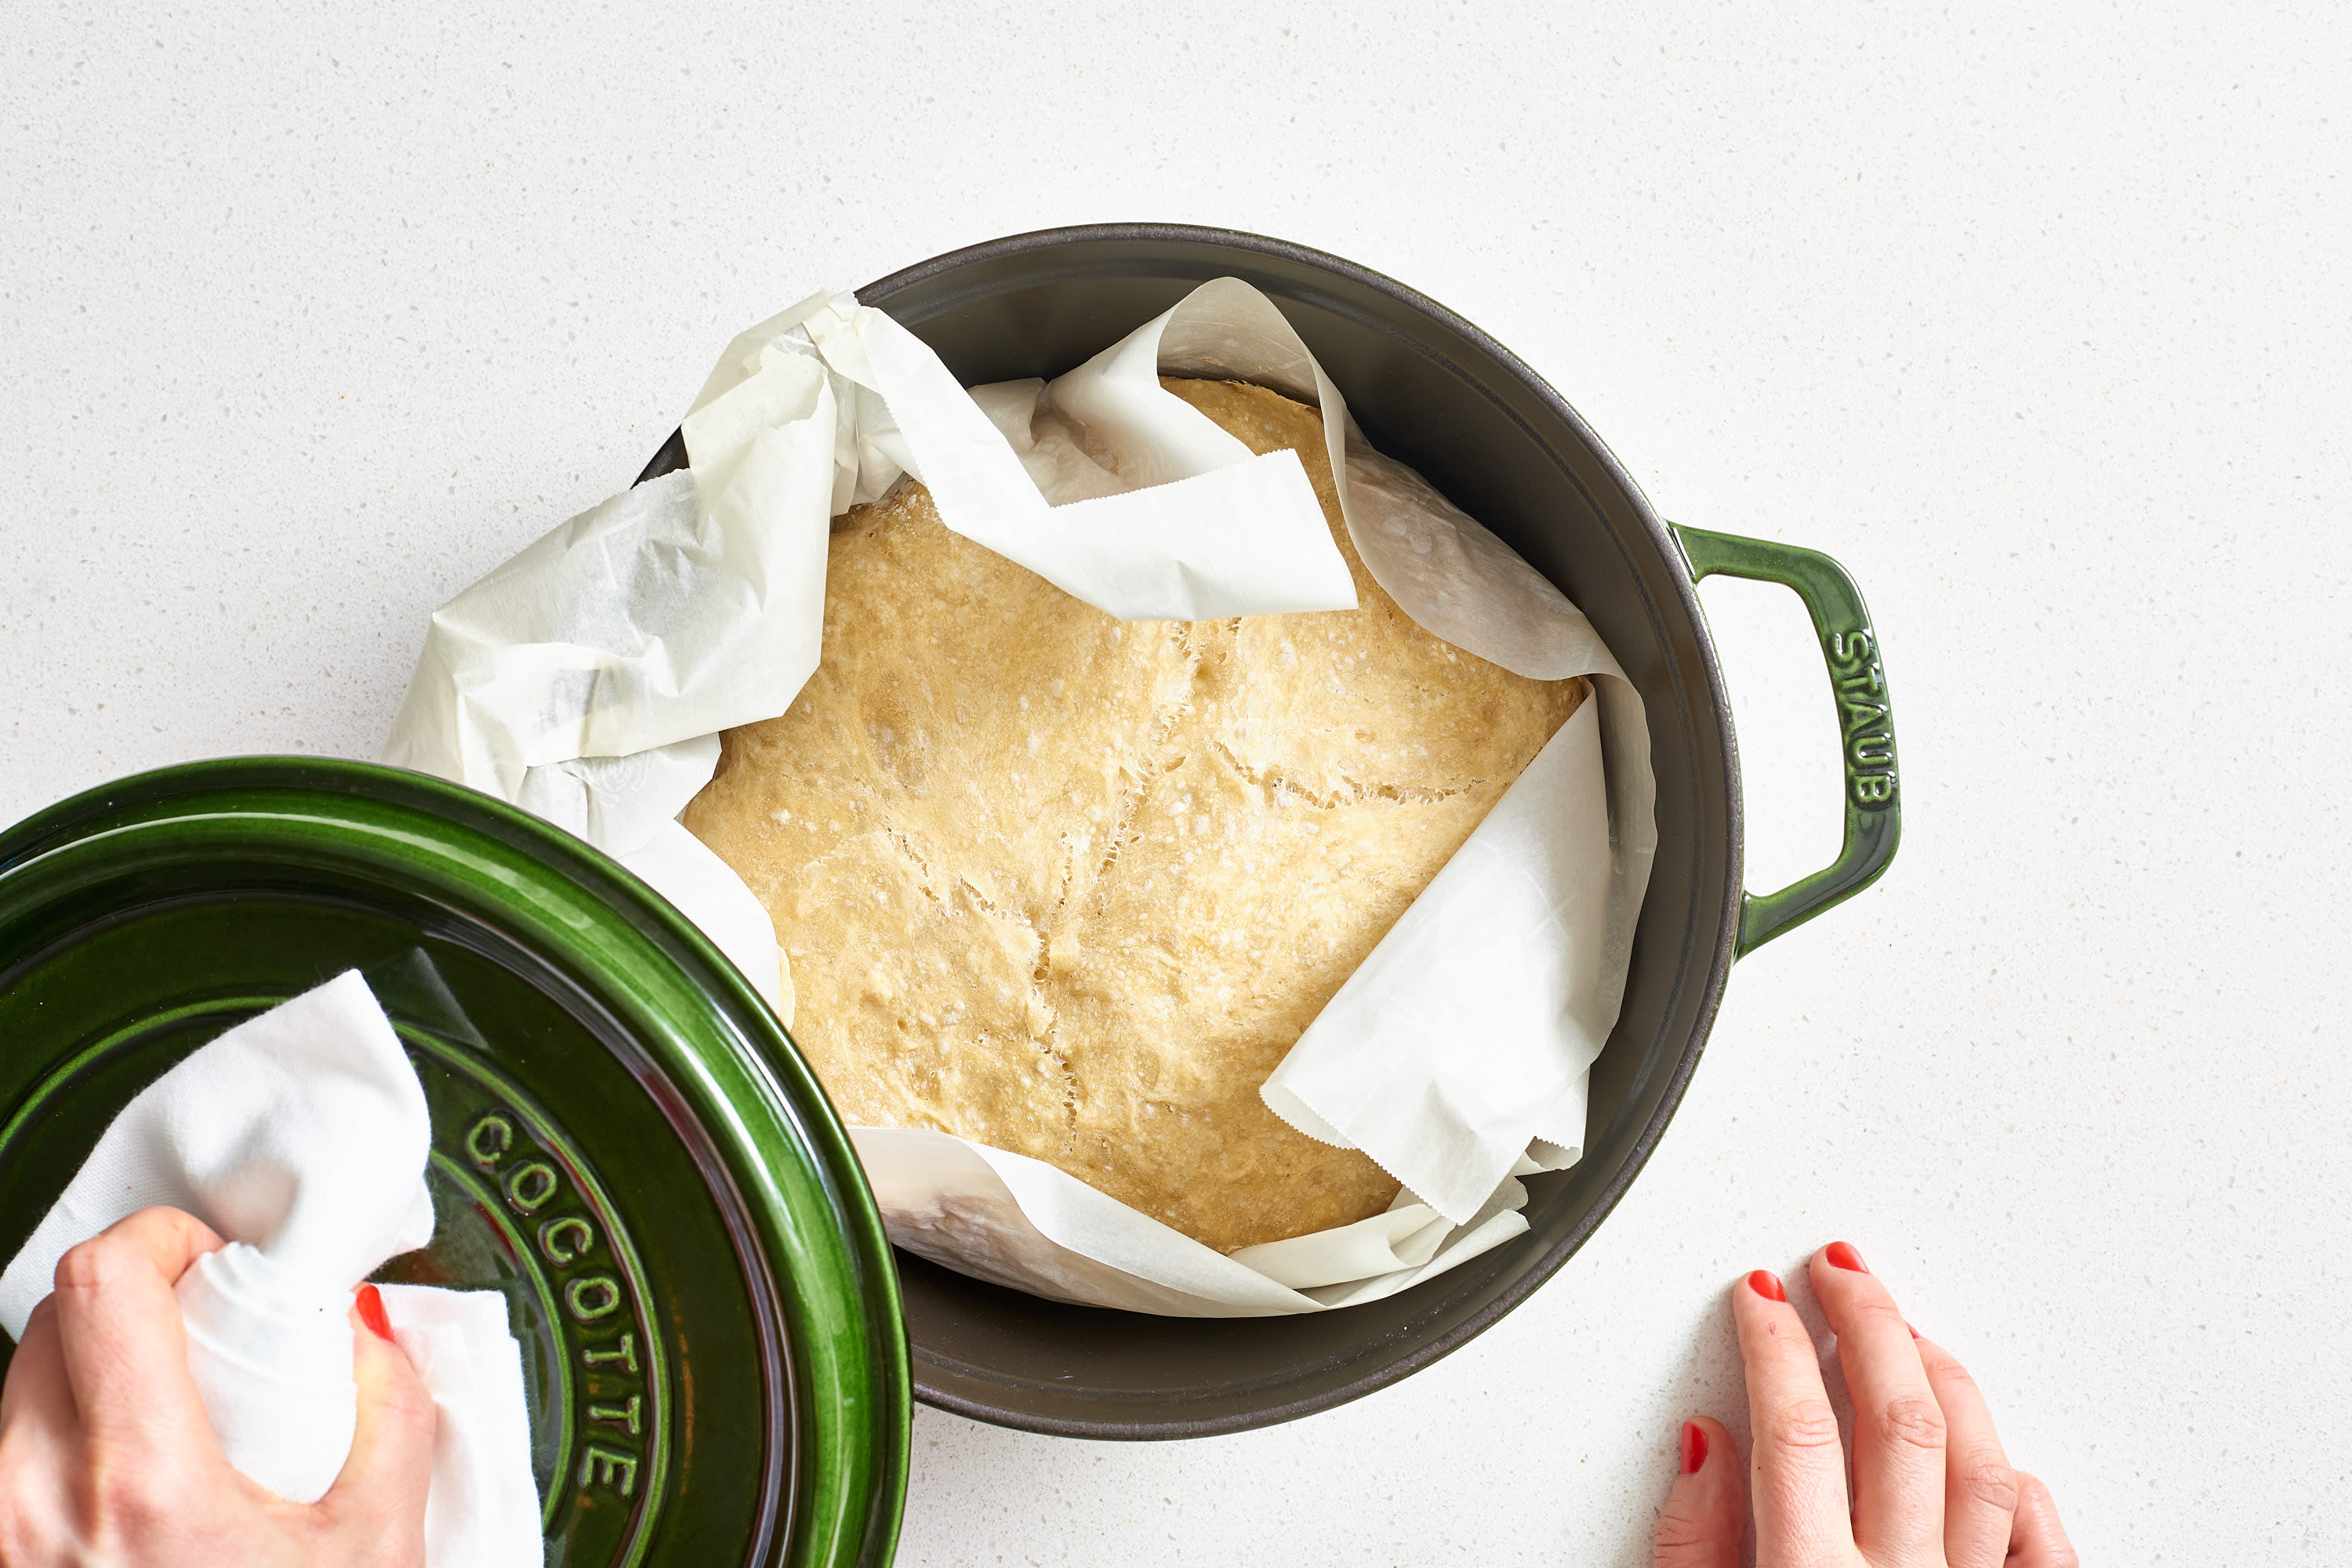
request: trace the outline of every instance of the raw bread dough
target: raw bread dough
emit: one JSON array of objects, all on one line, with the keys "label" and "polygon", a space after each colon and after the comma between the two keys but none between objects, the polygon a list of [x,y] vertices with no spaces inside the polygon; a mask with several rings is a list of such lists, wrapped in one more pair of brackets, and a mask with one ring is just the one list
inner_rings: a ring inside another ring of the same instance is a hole
[{"label": "raw bread dough", "polygon": [[829,553],[823,664],[784,716],[726,732],[718,773],[687,810],[685,823],[740,873],[773,916],[797,990],[795,1037],[848,1123],[938,1129],[1045,1161],[1221,1251],[1304,1234],[1380,1214],[1399,1188],[1368,1156],[1304,1137],[1265,1108],[1257,1089],[1329,998],[1587,693],[1585,681],[1532,682],[1455,648],[1414,626],[1369,576],[1340,522],[1318,411],[1257,386],[1211,380],[1163,383],[1259,453],[1289,447],[1301,457],[1354,577],[1361,608],[1215,622],[1120,623],[941,525],[927,489],[910,483],[836,520]]}]

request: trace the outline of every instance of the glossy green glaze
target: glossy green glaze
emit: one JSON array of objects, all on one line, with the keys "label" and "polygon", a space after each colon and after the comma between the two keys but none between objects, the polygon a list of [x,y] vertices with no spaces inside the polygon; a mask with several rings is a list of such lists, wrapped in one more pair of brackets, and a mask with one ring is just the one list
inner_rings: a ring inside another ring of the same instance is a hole
[{"label": "glossy green glaze", "polygon": [[906,1479],[910,1383],[894,1268],[878,1216],[839,1121],[767,1006],[697,931],[635,878],[577,840],[500,803],[438,780],[358,763],[244,758],[163,770],[74,798],[0,835],[0,1258],[13,1254],[120,1106],[173,1063],[226,1027],[350,967],[362,970],[409,1047],[434,1116],[431,1184],[441,1222],[433,1247],[393,1261],[378,1278],[503,1290],[523,1352],[551,1563],[877,1565],[891,1559]]},{"label": "glossy green glaze", "polygon": [[1784,584],[1797,593],[1811,616],[1829,668],[1841,731],[1845,786],[1844,834],[1841,854],[1830,867],[1769,895],[1742,894],[1738,944],[1740,957],[1861,890],[1883,874],[1895,855],[1900,837],[1900,806],[1890,699],[1875,636],[1858,589],[1840,564],[1825,554],[1795,546],[1673,525],[1695,582],[1717,574]]}]

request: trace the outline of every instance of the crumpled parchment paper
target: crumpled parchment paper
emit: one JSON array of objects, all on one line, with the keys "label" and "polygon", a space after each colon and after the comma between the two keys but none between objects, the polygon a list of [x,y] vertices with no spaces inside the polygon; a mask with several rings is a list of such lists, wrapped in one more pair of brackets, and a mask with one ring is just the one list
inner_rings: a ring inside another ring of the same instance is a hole
[{"label": "crumpled parchment paper", "polygon": [[[673,818],[715,768],[718,730],[783,712],[818,662],[829,518],[910,474],[930,486],[944,523],[1122,619],[1201,618],[1354,607],[1353,587],[1295,454],[1258,456],[1158,384],[1160,375],[1246,379],[1319,405],[1351,540],[1375,579],[1417,623],[1457,647],[1535,679],[1590,675],[1596,689],[1305,1033],[1262,1089],[1270,1107],[1307,1136],[1364,1150],[1406,1187],[1386,1215],[1223,1256],[1040,1162],[931,1131],[851,1129],[895,1243],[966,1272],[1056,1299],[1178,1315],[1243,1316],[1328,1310],[1401,1290],[1525,1231],[1523,1176],[1580,1157],[1588,1070],[1615,1019],[1656,835],[1641,701],[1584,617],[1552,584],[1409,469],[1371,449],[1328,379],[1271,300],[1237,279],[1219,279],[1064,376],[964,389],[912,333],[847,295],[817,295],[732,342],[683,424],[692,468],[624,492],[533,544],[437,612],[385,756],[513,799],[615,852],[699,921],[757,984],[774,935]],[[790,1022],[788,981],[771,967],[767,988]]]}]

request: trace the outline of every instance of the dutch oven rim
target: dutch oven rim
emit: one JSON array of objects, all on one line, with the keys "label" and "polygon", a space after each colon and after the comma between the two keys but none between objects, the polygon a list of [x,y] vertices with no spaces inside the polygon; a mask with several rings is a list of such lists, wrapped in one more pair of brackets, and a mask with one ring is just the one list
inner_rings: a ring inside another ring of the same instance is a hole
[{"label": "dutch oven rim", "polygon": [[[1231,1434],[1284,1423],[1371,1394],[1433,1363],[1481,1334],[1552,1277],[1607,1219],[1648,1163],[1684,1097],[1712,1032],[1731,967],[1740,955],[1874,881],[1894,852],[1891,833],[1861,855],[1850,805],[1846,850],[1839,865],[1763,900],[1743,890],[1744,808],[1736,732],[1719,657],[1695,586],[1697,579],[1717,571],[1782,582],[1797,589],[1826,636],[1821,595],[1780,558],[1802,557],[1838,580],[1855,612],[1861,601],[1840,567],[1811,551],[1670,526],[1659,515],[1628,469],[1574,408],[1517,355],[1461,315],[1396,279],[1343,258],[1297,243],[1232,228],[1171,223],[1122,222],[1063,226],[1000,237],[933,256],[856,289],[857,301],[886,310],[899,291],[966,268],[1087,243],[1188,245],[1259,256],[1312,268],[1386,296],[1465,341],[1564,425],[1613,483],[1664,565],[1691,631],[1713,728],[1720,741],[1724,889],[1703,984],[1691,1005],[1689,1028],[1651,1112],[1574,1225],[1479,1306],[1445,1329],[1315,1394],[1236,1414],[1154,1421],[1055,1417],[986,1403],[930,1385],[919,1370],[930,1359],[908,1333],[918,1401],[988,1424],[1043,1434],[1100,1440],[1162,1440]],[[1693,919],[1673,957],[1670,991],[1678,994],[1690,980],[1704,921]],[[682,429],[674,432],[638,477],[637,483],[688,465]],[[1662,642],[1669,639],[1661,608],[1620,536],[1614,537]],[[1693,684],[1678,670],[1672,681],[1680,721],[1698,731]],[[1722,547],[1695,570],[1693,543]],[[1414,342],[1413,353],[1444,364],[1426,344]],[[1741,561],[1743,545],[1773,561]],[[1695,755],[1689,763],[1696,786],[1703,763]],[[1549,442],[1511,415],[1540,446]]]}]

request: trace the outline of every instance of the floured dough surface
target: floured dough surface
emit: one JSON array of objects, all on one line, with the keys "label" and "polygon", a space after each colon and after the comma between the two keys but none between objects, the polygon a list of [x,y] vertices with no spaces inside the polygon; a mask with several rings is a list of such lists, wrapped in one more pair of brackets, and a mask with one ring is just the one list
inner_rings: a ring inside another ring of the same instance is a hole
[{"label": "floured dough surface", "polygon": [[1302,1136],[1265,1108],[1257,1089],[1320,1009],[1586,694],[1584,681],[1531,682],[1422,632],[1370,578],[1340,523],[1318,412],[1258,386],[1206,380],[1164,383],[1256,451],[1297,450],[1355,579],[1360,609],[1214,622],[1120,623],[941,525],[927,490],[911,483],[837,520],[829,551],[823,664],[786,715],[727,732],[717,775],[688,809],[686,824],[742,875],[773,916],[797,991],[794,1037],[849,1123],[939,1129],[1042,1160],[1222,1251],[1303,1234],[1382,1212],[1398,1185],[1367,1157]]}]

